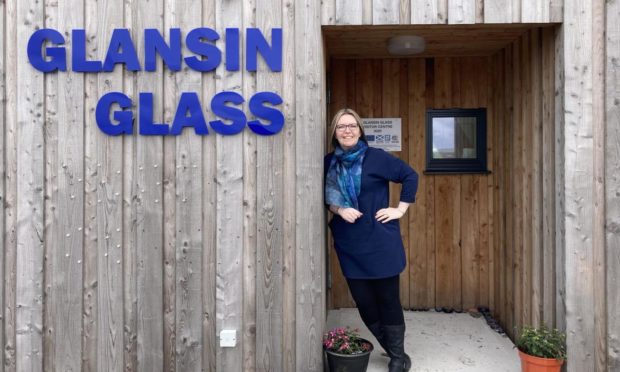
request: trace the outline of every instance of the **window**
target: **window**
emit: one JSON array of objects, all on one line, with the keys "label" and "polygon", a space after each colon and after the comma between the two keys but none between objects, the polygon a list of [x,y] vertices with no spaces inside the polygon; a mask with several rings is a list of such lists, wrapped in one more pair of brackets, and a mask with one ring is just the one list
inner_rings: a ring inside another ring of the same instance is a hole
[{"label": "window", "polygon": [[426,115],[426,173],[487,173],[486,148],[486,108],[476,109],[428,109]]}]

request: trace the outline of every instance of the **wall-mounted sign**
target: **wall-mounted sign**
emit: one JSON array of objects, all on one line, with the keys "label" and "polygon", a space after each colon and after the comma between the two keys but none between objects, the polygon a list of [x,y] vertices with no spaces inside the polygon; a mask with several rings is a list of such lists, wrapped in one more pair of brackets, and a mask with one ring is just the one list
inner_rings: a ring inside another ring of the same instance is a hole
[{"label": "wall-mounted sign", "polygon": [[[39,29],[32,34],[28,42],[27,51],[30,64],[36,69],[44,73],[71,71],[75,73],[104,73],[113,71],[117,64],[128,71],[156,71],[158,57],[169,71],[181,71],[183,64],[197,73],[212,72],[220,65],[224,56],[224,64],[227,71],[240,71],[240,56],[241,34],[238,28],[226,28],[223,50],[214,44],[221,36],[213,29],[202,27],[191,30],[184,35],[178,27],[169,29],[168,42],[158,29],[145,29],[143,34],[144,42],[136,44],[129,29],[113,29],[104,59],[88,61],[86,51],[86,30],[74,29],[71,33],[71,52],[69,60],[63,33],[53,29]],[[109,135],[133,134],[137,132],[141,135],[179,135],[185,127],[192,127],[197,135],[208,135],[210,129],[219,134],[232,135],[239,133],[247,126],[258,135],[272,135],[280,132],[284,124],[284,114],[277,108],[283,101],[276,92],[257,92],[249,99],[248,107],[255,120],[248,120],[244,111],[239,106],[246,101],[238,92],[222,91],[210,98],[208,106],[202,104],[198,92],[181,92],[173,123],[155,123],[153,116],[154,97],[152,92],[139,92],[137,101],[121,92],[109,92],[101,97],[96,107],[96,122],[101,131]],[[274,72],[282,72],[282,28],[271,29],[271,44],[259,29],[247,28],[245,35],[245,69],[254,73],[257,69],[258,54],[262,56],[267,67]],[[204,107],[209,107],[214,120],[207,121],[204,115],[210,112]],[[135,45],[143,45],[143,50],[138,51]],[[137,116],[133,109],[137,102]],[[133,128],[135,122],[138,126],[137,131]],[[143,56],[141,65],[139,56]]]},{"label": "wall-mounted sign", "polygon": [[401,118],[362,118],[362,122],[364,130],[369,146],[380,148],[386,151],[396,152],[401,151],[402,132],[401,129]]}]

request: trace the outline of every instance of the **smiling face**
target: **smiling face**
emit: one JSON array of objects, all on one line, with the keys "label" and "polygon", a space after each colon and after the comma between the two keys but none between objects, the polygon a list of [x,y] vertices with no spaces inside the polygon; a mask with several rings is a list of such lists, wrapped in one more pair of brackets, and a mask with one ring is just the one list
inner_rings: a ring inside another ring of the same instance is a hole
[{"label": "smiling face", "polygon": [[361,132],[356,120],[353,116],[349,114],[345,114],[340,117],[336,125],[335,136],[341,148],[346,151],[356,145],[360,138]]}]

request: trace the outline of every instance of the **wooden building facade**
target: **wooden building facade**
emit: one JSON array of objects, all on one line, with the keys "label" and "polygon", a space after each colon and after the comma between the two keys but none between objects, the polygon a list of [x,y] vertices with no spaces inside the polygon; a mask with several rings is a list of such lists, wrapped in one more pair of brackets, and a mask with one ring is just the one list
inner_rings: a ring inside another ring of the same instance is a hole
[{"label": "wooden building facade", "polygon": [[[322,371],[321,340],[327,309],[352,305],[329,247],[322,191],[323,167],[330,113],[344,105],[355,108],[365,117],[402,117],[404,150],[396,154],[423,171],[424,111],[429,108],[486,107],[488,114],[487,152],[490,175],[422,175],[418,200],[401,224],[409,262],[401,281],[405,308],[489,306],[506,329],[545,322],[568,331],[568,371],[619,371],[620,363],[620,139],[620,0],[537,0],[102,0],[0,1],[0,157],[0,278],[0,371]],[[129,28],[139,56],[144,49],[144,29],[156,28],[166,35],[175,26],[183,32],[206,26],[224,36],[226,28],[283,29],[283,71],[274,73],[260,60],[257,71],[227,71],[222,63],[215,72],[168,71],[159,59],[156,72],[133,72],[119,67],[108,73],[57,72],[44,74],[30,66],[25,48],[36,29],[56,28],[65,36],[67,52],[71,57],[71,29],[86,29],[86,58],[102,60],[114,29]],[[155,121],[171,123],[182,91],[198,92],[209,121],[209,100],[220,91],[236,91],[247,99],[258,91],[275,91],[283,98],[284,130],[273,137],[258,136],[247,129],[235,136],[197,135],[187,128],[180,136],[103,135],[94,121],[98,98],[113,90],[133,98],[135,116],[139,92],[153,92]],[[411,58],[390,58],[379,48],[390,34],[420,32],[435,40],[425,54]],[[220,330],[237,330],[237,347],[223,349],[218,343]]]}]

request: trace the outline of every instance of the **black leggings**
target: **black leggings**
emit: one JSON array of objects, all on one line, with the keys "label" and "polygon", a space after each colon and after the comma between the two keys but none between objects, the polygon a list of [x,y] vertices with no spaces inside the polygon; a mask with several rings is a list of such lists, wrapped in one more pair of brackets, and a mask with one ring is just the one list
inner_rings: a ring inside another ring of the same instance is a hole
[{"label": "black leggings", "polygon": [[361,317],[366,325],[374,324],[380,321],[384,325],[399,325],[404,324],[404,317],[399,295],[399,275],[393,277],[378,279],[347,279],[348,285]]}]

